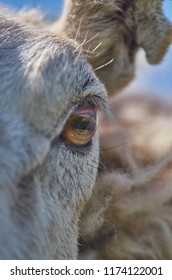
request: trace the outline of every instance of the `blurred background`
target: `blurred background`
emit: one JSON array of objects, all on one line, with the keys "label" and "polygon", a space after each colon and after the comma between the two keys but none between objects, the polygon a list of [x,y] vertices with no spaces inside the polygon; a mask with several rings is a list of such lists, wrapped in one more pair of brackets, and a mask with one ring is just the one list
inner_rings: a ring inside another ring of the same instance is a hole
[{"label": "blurred background", "polygon": [[42,9],[49,17],[55,18],[61,13],[63,5],[63,0],[55,0],[51,1],[47,0],[0,0],[0,3],[10,6],[17,9],[20,9],[24,7],[33,8],[37,7]]},{"label": "blurred background", "polygon": [[[139,51],[136,63],[136,75],[134,80],[126,87],[125,92],[147,92],[153,94],[160,95],[165,97],[172,98],[172,45],[162,62],[158,65],[152,66],[147,63],[143,51]],[[62,10],[63,6],[63,0],[53,0],[55,1],[41,0],[0,0],[0,3],[3,4],[8,5],[14,8],[19,9],[26,7],[30,8],[37,7],[41,8],[48,17],[53,19],[57,18],[60,14]],[[172,0],[164,0],[163,7],[166,15],[171,22],[172,20]]]}]

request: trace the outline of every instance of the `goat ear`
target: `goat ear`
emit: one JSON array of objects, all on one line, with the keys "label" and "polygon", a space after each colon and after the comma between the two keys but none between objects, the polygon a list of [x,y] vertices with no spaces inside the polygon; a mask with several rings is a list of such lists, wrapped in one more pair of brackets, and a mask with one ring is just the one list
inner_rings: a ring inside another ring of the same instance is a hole
[{"label": "goat ear", "polygon": [[172,28],[168,22],[163,17],[162,19],[158,20],[152,24],[150,24],[148,29],[148,22],[141,22],[138,27],[137,32],[137,39],[138,45],[142,47],[145,51],[147,59],[150,64],[156,64],[160,62],[164,56],[167,50],[169,45],[172,41]]},{"label": "goat ear", "polygon": [[172,41],[172,27],[170,23],[165,16],[162,10],[162,1],[156,0],[150,1],[146,0],[139,4],[139,0],[136,8],[137,14],[136,40],[139,46],[143,48],[145,51],[147,59],[150,64],[156,64],[160,62],[167,51],[168,47]]}]

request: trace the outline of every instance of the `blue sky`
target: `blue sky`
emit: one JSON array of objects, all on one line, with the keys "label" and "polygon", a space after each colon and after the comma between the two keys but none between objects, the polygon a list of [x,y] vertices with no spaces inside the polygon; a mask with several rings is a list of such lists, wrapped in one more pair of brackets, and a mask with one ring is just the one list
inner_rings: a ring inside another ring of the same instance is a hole
[{"label": "blue sky", "polygon": [[[131,90],[137,89],[138,87],[144,90],[149,91],[153,91],[153,92],[170,96],[172,99],[172,46],[168,52],[163,61],[160,65],[156,66],[151,66],[145,63],[144,67],[141,66],[136,73],[136,78],[131,84],[128,89]],[[24,0],[0,0],[0,3],[6,4],[19,9],[25,6],[32,7],[39,7],[43,9],[46,14],[50,17],[56,18],[60,13],[62,9],[63,4],[63,0]],[[163,7],[166,15],[172,22],[172,0],[164,0]]]},{"label": "blue sky", "polygon": [[172,21],[172,0],[165,0],[164,2],[164,6],[163,4],[164,7],[164,10],[167,17]]},{"label": "blue sky", "polygon": [[[59,14],[62,8],[63,2],[63,0],[24,0],[0,0],[1,3],[6,3],[4,4],[10,5],[17,8],[21,8],[26,5],[32,7],[39,6],[47,12],[47,14],[54,17],[57,14]],[[164,9],[166,14],[168,18],[172,20],[172,0],[165,0],[164,3]]]},{"label": "blue sky", "polygon": [[27,0],[0,0],[0,4],[1,3],[8,5],[11,5],[9,6],[14,7],[18,9],[19,9],[25,6],[32,7],[41,7],[47,14],[49,16],[55,17],[55,16],[60,14],[61,10],[62,10],[63,0]]}]

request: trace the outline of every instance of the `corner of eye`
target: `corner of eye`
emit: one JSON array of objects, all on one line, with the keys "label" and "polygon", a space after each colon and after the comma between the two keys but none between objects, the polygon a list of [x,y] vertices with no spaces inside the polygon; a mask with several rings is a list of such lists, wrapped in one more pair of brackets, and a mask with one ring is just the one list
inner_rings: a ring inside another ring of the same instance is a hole
[{"label": "corner of eye", "polygon": [[109,117],[107,118],[111,118],[111,109],[109,100],[107,91],[108,90],[104,89],[104,93],[101,97],[102,102],[101,103],[102,107],[100,109]]},{"label": "corner of eye", "polygon": [[104,98],[101,98],[101,103],[99,107],[100,111],[105,115],[108,121],[113,122],[114,118],[113,116],[112,109],[109,102],[108,97]]},{"label": "corner of eye", "polygon": [[114,123],[114,118],[113,111],[109,103],[108,102],[108,106],[105,111],[102,112],[105,114],[106,118],[109,123]]}]

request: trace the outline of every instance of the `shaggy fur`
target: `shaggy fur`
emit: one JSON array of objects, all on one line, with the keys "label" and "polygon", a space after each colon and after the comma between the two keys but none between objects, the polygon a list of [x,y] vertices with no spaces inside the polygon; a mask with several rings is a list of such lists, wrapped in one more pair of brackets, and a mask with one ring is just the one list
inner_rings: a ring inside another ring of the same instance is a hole
[{"label": "shaggy fur", "polygon": [[[99,151],[97,138],[95,135],[90,146],[80,148],[72,147],[64,142],[60,137],[66,122],[71,113],[77,105],[86,100],[94,104],[99,108],[108,109],[105,89],[81,53],[86,48],[87,58],[100,78],[106,85],[109,94],[122,86],[133,77],[134,57],[139,45],[146,49],[148,60],[152,63],[158,62],[166,51],[171,39],[170,35],[171,29],[161,10],[161,1],[156,0],[150,3],[146,0],[138,1],[86,1],[72,0],[66,2],[65,10],[59,22],[49,25],[43,24],[41,16],[35,18],[35,13],[17,13],[1,8],[0,15],[0,150],[0,259],[47,259],[51,258],[64,259],[77,259],[78,243],[78,222],[85,203],[90,197],[96,178],[99,161],[98,157]],[[107,186],[100,184],[98,196],[105,200],[113,207],[109,200],[115,199],[111,192],[106,200]],[[113,225],[116,219],[114,214],[110,228],[107,232],[113,237]],[[132,181],[127,174],[125,186],[130,187]],[[90,219],[84,218],[83,225]],[[89,210],[82,217],[89,215]],[[94,202],[93,209],[98,206]],[[87,229],[92,230],[89,223]],[[98,211],[103,212],[101,206]],[[145,24],[148,28],[146,33]],[[143,19],[145,13],[147,18]],[[94,189],[93,194],[98,190]]]},{"label": "shaggy fur", "polygon": [[171,132],[172,114],[172,102],[145,95],[132,94],[113,98],[111,102],[113,113],[117,121],[113,124],[108,123],[106,118],[102,115],[100,123],[100,135],[101,163],[99,173],[99,177],[94,192],[83,213],[80,222],[80,259],[172,259],[172,175],[171,171],[172,163],[172,136]]}]

